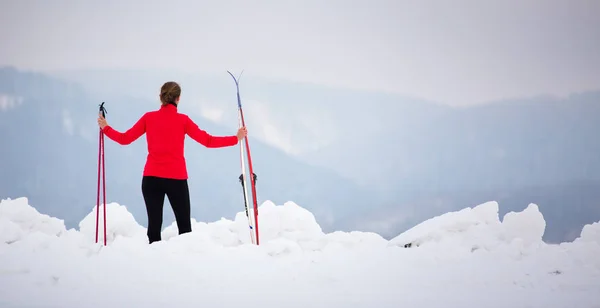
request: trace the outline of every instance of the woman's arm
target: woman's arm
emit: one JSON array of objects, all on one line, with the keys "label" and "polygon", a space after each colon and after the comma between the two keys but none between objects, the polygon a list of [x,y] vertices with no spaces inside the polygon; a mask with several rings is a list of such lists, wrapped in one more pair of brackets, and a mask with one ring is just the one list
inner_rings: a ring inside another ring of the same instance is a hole
[{"label": "woman's arm", "polygon": [[105,125],[102,129],[105,135],[114,141],[122,145],[126,145],[130,144],[145,133],[146,124],[145,126],[146,115],[144,114],[130,129],[123,133],[116,130],[109,126],[102,117],[102,115],[100,115],[101,120],[103,120]]},{"label": "woman's arm", "polygon": [[233,146],[237,144],[239,140],[236,135],[228,136],[214,136],[209,134],[205,131],[199,128],[196,123],[187,116],[185,116],[185,130],[187,135],[189,135],[192,139],[208,148],[217,148]]}]

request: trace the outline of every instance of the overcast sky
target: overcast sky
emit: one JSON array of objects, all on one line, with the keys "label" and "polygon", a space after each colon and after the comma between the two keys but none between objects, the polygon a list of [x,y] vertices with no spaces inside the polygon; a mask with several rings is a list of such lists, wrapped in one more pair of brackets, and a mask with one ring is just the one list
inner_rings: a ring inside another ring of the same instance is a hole
[{"label": "overcast sky", "polygon": [[236,1],[232,0],[210,1],[187,0],[183,1],[65,1],[0,0],[0,65],[15,65],[21,68],[46,69],[115,68],[159,68],[182,69],[190,72],[236,70],[244,69],[246,74],[359,89],[371,89],[395,92],[455,105],[470,104],[505,98],[535,95],[546,93],[561,95],[576,91],[600,88],[600,1],[591,0],[563,1],[552,0],[452,1],[319,1]]}]

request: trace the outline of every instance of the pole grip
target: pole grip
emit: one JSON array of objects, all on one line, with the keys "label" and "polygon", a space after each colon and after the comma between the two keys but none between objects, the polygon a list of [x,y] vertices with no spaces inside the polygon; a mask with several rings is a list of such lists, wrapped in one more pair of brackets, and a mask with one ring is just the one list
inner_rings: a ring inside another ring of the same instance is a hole
[{"label": "pole grip", "polygon": [[104,106],[105,102],[102,102],[99,106],[99,110],[102,115],[102,117],[106,118],[106,112],[107,114],[106,108]]}]

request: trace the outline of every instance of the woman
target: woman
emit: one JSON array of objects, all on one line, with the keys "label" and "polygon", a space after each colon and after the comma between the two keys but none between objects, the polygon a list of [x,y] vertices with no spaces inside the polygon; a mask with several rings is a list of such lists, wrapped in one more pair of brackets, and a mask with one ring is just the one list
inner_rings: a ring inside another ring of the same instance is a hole
[{"label": "woman", "polygon": [[245,127],[240,128],[236,135],[223,137],[219,136],[213,136],[202,130],[186,115],[178,112],[177,108],[180,99],[181,89],[177,83],[171,81],[164,84],[161,89],[160,98],[162,105],[158,110],[147,112],[128,130],[122,133],[109,126],[101,113],[98,119],[99,126],[107,137],[122,145],[128,145],[146,133],[148,153],[147,160],[143,171],[142,190],[148,217],[148,227],[147,235],[150,244],[161,239],[162,220],[164,199],[166,194],[172,207],[180,234],[191,232],[190,199],[187,178],[186,162],[184,156],[184,140],[186,134],[199,143],[209,148],[216,148],[233,146],[248,135]]}]

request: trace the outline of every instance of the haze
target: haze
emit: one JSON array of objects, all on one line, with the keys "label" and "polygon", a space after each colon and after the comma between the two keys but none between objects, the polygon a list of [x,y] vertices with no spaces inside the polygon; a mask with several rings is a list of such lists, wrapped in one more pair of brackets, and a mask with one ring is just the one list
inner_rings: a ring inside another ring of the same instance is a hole
[{"label": "haze", "polygon": [[[374,231],[385,236],[393,236],[428,218],[488,201],[499,201],[501,213],[522,210],[531,203],[538,204],[547,224],[544,240],[556,242],[575,239],[583,225],[600,220],[600,121],[600,2],[596,1],[397,1],[376,2],[304,1],[302,5],[287,1],[223,1],[218,3],[137,1],[70,2],[4,1],[0,10],[0,143],[3,149],[0,165],[0,198],[27,197],[40,212],[64,219],[73,228],[95,204],[97,144],[97,107],[106,101],[111,125],[121,131],[128,129],[143,113],[158,107],[158,89],[167,79],[179,82],[183,89],[179,111],[190,115],[201,127],[214,134],[232,134],[237,127],[235,86],[226,71],[244,72],[240,85],[258,183],[259,202],[294,202],[310,210],[324,229]],[[239,181],[239,157],[236,149],[208,150],[188,140],[187,149],[194,218],[205,221],[231,216],[242,209],[243,202]],[[108,198],[128,207],[142,225],[147,221],[138,183],[147,152],[144,138],[125,148],[107,141]],[[165,210],[165,225],[169,224],[170,211]]]},{"label": "haze", "polygon": [[0,64],[39,70],[90,69],[173,69],[196,73],[246,69],[246,74],[288,81],[297,81],[353,89],[366,89],[396,93],[453,105],[466,105],[502,99],[550,94],[562,96],[575,92],[595,89],[600,83],[600,1],[515,1],[329,1],[219,1],[126,1],[23,1],[2,1],[0,36]]}]

